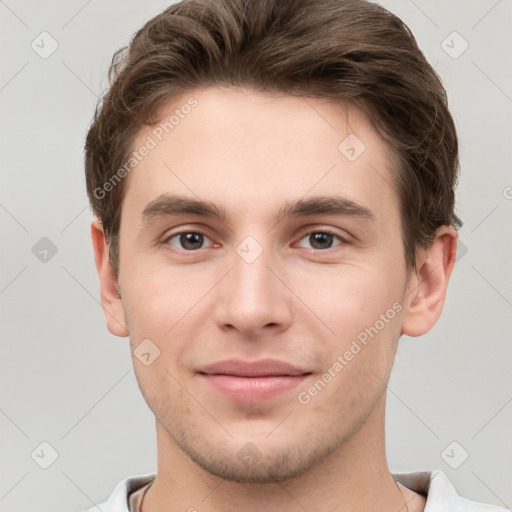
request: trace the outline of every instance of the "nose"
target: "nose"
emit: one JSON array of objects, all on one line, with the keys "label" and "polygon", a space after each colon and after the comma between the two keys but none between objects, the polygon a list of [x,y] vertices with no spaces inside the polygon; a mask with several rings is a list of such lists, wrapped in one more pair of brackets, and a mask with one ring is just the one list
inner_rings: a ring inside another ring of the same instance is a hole
[{"label": "nose", "polygon": [[234,254],[233,263],[233,268],[218,286],[215,307],[215,319],[219,327],[224,330],[235,330],[247,337],[254,338],[271,331],[275,333],[286,330],[290,326],[292,319],[292,303],[293,295],[287,287],[286,278],[275,259],[265,250],[255,261],[249,262],[245,260],[238,254]]}]

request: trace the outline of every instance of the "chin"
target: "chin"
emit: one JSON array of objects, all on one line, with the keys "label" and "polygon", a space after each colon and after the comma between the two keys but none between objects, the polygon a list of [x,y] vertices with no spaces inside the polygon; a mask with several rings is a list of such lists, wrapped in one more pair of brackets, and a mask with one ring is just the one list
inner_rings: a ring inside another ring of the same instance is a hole
[{"label": "chin", "polygon": [[251,441],[236,439],[226,439],[225,443],[214,440],[209,436],[200,435],[179,429],[171,434],[168,430],[177,446],[195,463],[205,471],[224,480],[241,483],[272,483],[282,482],[296,478],[306,473],[329,457],[344,440],[338,438],[333,439],[307,433],[294,439],[293,435],[281,437],[277,443],[263,437]]},{"label": "chin", "polygon": [[312,457],[305,453],[298,453],[291,450],[284,450],[277,454],[266,456],[255,450],[252,456],[246,455],[239,458],[239,453],[232,454],[220,453],[195,453],[189,450],[188,455],[196,464],[209,473],[228,481],[243,483],[272,483],[283,482],[298,477],[306,472],[319,462],[317,457]]}]

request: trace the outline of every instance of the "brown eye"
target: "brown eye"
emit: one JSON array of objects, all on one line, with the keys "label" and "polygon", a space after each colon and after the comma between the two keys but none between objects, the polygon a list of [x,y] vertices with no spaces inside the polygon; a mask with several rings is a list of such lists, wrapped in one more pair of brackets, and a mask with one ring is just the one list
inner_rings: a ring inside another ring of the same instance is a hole
[{"label": "brown eye", "polygon": [[[336,245],[340,245],[343,241],[339,236],[329,232],[325,231],[320,231],[316,232],[312,232],[308,234],[303,238],[299,244],[302,247],[311,248],[317,250],[323,250],[328,249]],[[332,243],[337,239],[340,242],[335,244]]]},{"label": "brown eye", "polygon": [[166,241],[170,244],[178,248],[179,249],[183,249],[189,251],[193,251],[199,249],[201,249],[205,241],[210,239],[203,234],[198,232],[184,232],[173,235]]}]

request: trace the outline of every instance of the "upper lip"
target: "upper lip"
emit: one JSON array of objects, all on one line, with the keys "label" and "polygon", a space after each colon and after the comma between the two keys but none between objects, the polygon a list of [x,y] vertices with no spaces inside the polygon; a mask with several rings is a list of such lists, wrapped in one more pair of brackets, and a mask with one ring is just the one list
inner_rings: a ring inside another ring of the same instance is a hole
[{"label": "upper lip", "polygon": [[210,364],[198,369],[199,373],[210,375],[226,375],[242,377],[288,376],[296,376],[311,373],[294,366],[286,362],[274,359],[267,359],[252,361],[246,361],[235,359],[231,359]]}]

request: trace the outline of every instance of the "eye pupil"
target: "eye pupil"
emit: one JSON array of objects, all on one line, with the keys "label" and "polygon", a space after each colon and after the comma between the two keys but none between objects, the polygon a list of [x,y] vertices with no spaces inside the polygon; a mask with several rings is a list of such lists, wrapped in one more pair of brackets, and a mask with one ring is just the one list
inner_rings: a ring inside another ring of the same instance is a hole
[{"label": "eye pupil", "polygon": [[[191,251],[202,248],[205,238],[203,234],[196,232],[188,232],[179,234],[179,244],[184,250]],[[314,232],[309,234],[309,242],[312,248],[317,250],[328,249],[333,246],[335,235],[325,232]]]},{"label": "eye pupil", "polygon": [[184,233],[180,235],[180,243],[184,249],[188,250],[192,250],[200,248],[203,245],[204,239],[203,235],[199,233]]},{"label": "eye pupil", "polygon": [[333,242],[333,235],[326,233],[312,233],[310,236],[310,242],[313,247],[317,249],[323,249],[331,247]]}]

